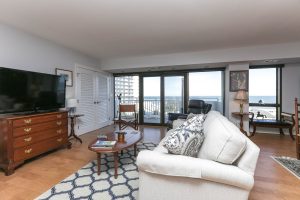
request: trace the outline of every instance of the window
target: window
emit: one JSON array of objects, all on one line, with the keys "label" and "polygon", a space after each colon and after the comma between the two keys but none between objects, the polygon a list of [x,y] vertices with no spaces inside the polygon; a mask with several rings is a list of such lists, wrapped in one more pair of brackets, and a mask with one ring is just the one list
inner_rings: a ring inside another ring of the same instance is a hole
[{"label": "window", "polygon": [[274,68],[254,68],[249,70],[249,111],[254,113],[254,118],[261,119],[278,119],[278,112],[280,107],[278,95],[278,76],[279,68],[272,67]]},{"label": "window", "polygon": [[115,117],[118,117],[119,102],[118,95],[121,94],[121,103],[136,104],[136,107],[139,111],[139,123],[144,124],[162,125],[167,123],[169,113],[182,113],[186,112],[189,99],[198,99],[203,100],[207,103],[212,104],[211,110],[215,110],[224,113],[224,68],[219,69],[202,70],[197,71],[193,70],[189,71],[175,71],[153,72],[135,73],[135,75],[115,74]]},{"label": "window", "polygon": [[[115,117],[117,117],[119,112],[119,103],[130,104],[135,104],[138,111],[139,99],[139,77],[137,76],[117,76],[119,77],[115,77]],[[119,102],[117,95],[120,95],[121,93],[121,102]]]},{"label": "window", "polygon": [[223,82],[223,71],[211,71],[209,72],[193,72],[189,73],[189,99],[198,99],[203,100],[207,103],[212,104],[212,109],[210,110],[215,110],[220,112],[223,113],[223,87],[224,89]]}]

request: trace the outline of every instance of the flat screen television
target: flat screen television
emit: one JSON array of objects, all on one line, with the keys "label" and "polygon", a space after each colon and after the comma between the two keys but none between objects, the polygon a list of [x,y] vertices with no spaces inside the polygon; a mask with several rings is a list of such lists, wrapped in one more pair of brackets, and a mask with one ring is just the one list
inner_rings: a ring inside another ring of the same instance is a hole
[{"label": "flat screen television", "polygon": [[0,67],[0,114],[10,113],[39,112],[54,110],[65,107],[65,91],[66,83],[65,78],[61,76],[39,73],[20,70],[4,68]]}]

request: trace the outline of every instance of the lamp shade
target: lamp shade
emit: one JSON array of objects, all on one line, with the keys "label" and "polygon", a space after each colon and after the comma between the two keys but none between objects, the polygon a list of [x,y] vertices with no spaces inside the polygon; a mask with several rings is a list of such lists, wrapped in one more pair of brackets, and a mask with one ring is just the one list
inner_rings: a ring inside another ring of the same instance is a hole
[{"label": "lamp shade", "polygon": [[238,100],[247,100],[248,98],[246,91],[247,90],[239,90],[236,94],[235,99]]},{"label": "lamp shade", "polygon": [[77,99],[67,99],[66,106],[68,108],[73,108],[77,107]]}]

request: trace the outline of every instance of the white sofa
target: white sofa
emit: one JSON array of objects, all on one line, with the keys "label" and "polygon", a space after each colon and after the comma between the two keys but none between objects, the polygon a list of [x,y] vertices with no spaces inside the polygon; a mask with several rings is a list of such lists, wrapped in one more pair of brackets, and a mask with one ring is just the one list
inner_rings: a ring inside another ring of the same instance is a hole
[{"label": "white sofa", "polygon": [[[220,199],[225,200],[237,200],[248,199],[249,194],[254,184],[254,173],[259,153],[259,149],[256,145],[240,132],[238,128],[230,122],[218,112],[212,111],[208,113],[204,126],[205,139],[199,153],[198,158],[168,154],[166,149],[162,146],[162,142],[152,151],[146,150],[140,152],[137,158],[137,163],[139,170],[139,200],[216,200]],[[231,163],[234,159],[234,164],[222,164],[225,162]],[[236,148],[244,149],[242,153]],[[240,158],[236,159],[237,155]]]}]

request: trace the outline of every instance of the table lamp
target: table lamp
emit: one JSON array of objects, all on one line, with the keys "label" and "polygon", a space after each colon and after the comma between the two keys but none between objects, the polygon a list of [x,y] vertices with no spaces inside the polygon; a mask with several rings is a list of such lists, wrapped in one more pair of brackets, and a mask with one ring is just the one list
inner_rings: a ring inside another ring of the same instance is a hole
[{"label": "table lamp", "polygon": [[243,113],[243,102],[247,100],[248,99],[247,95],[246,90],[239,90],[236,94],[235,98],[236,100],[240,100],[240,113]]},{"label": "table lamp", "polygon": [[67,99],[66,105],[67,109],[68,107],[69,109],[70,114],[74,114],[75,113],[75,109],[77,106],[77,99],[71,98],[69,99]]}]

